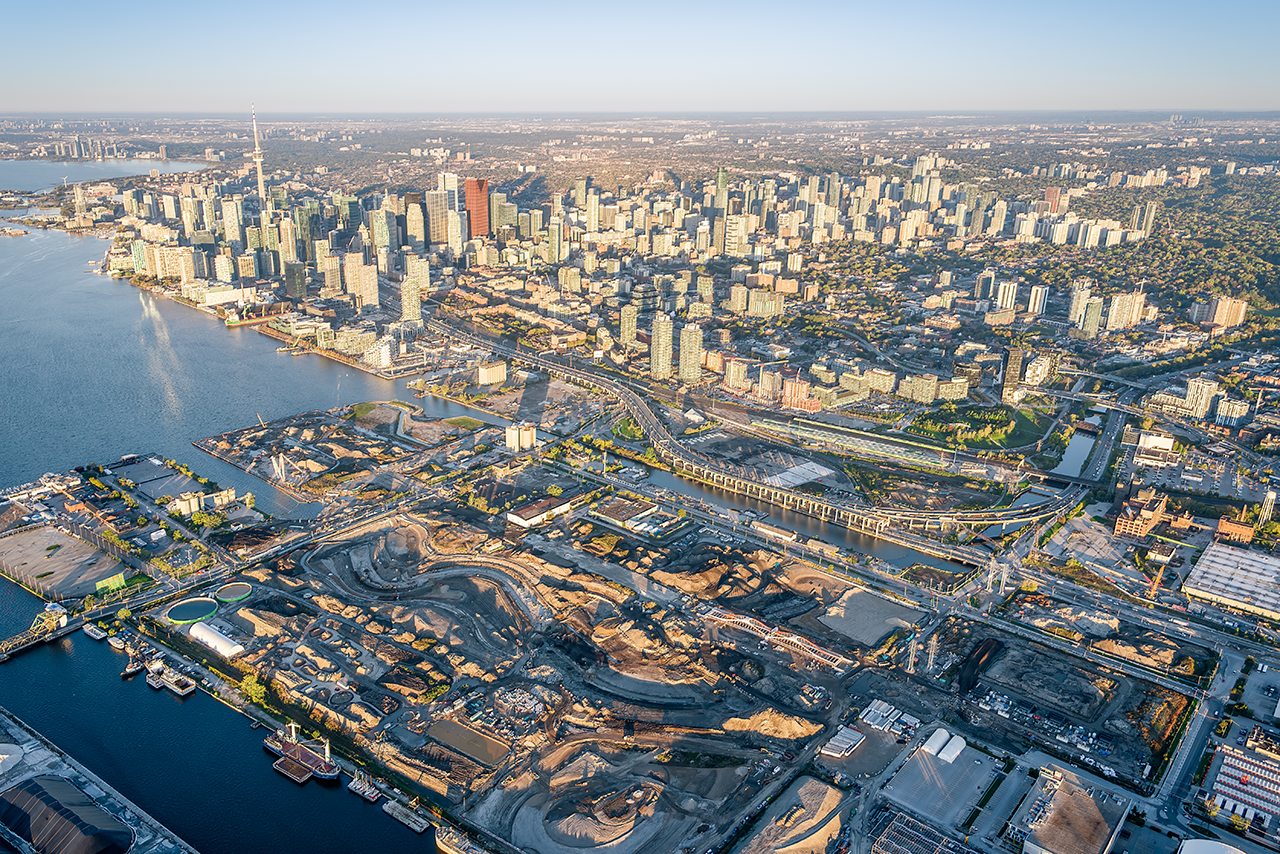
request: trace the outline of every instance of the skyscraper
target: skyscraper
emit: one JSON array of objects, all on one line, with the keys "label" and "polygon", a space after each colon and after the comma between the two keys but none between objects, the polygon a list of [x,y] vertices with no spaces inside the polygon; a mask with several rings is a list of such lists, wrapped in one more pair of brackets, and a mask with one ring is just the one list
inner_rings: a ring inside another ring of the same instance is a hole
[{"label": "skyscraper", "polygon": [[238,250],[243,247],[245,238],[243,226],[242,201],[236,198],[222,200],[222,217],[225,240],[227,244]]},{"label": "skyscraper", "polygon": [[445,193],[447,210],[458,210],[460,201],[459,197],[458,176],[452,173],[442,172],[438,174],[438,180],[437,191]]},{"label": "skyscraper", "polygon": [[468,239],[488,235],[490,222],[488,180],[479,178],[467,178],[464,185],[466,209],[468,213]]},{"label": "skyscraper", "polygon": [[672,367],[673,322],[670,316],[663,313],[655,313],[651,329],[650,362],[651,376],[655,379],[666,379],[671,376]]},{"label": "skyscraper", "polygon": [[448,242],[448,220],[447,213],[450,209],[447,191],[437,190],[423,193],[423,203],[425,210],[427,237],[430,244],[444,244]]},{"label": "skyscraper", "polygon": [[306,265],[294,260],[285,260],[283,265],[284,269],[284,282],[286,296],[294,300],[303,300],[307,297],[306,276]]},{"label": "skyscraper", "polygon": [[1011,347],[1007,349],[1004,371],[1002,378],[1002,401],[1007,404],[1016,403],[1016,394],[1021,377],[1022,365],[1025,351],[1015,347]]},{"label": "skyscraper", "polygon": [[428,259],[416,256],[409,256],[406,260],[406,272],[401,287],[401,322],[408,323],[421,322],[421,294],[430,285],[430,269]]},{"label": "skyscraper", "polygon": [[547,262],[552,264],[559,263],[563,260],[563,235],[562,222],[559,216],[552,216],[548,222],[547,233]]},{"label": "skyscraper", "polygon": [[1071,325],[1079,328],[1084,318],[1086,305],[1092,295],[1092,280],[1087,278],[1078,278],[1072,283],[1071,300],[1068,320]]},{"label": "skyscraper", "polygon": [[703,342],[703,329],[699,323],[689,323],[683,327],[680,338],[679,376],[681,381],[688,384],[695,384],[700,381],[702,374]]}]

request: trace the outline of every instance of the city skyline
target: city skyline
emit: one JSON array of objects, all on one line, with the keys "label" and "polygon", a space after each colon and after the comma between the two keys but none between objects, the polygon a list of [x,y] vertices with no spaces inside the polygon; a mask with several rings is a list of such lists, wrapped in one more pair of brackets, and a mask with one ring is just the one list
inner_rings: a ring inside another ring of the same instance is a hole
[{"label": "city skyline", "polygon": [[[118,74],[86,75],[80,62],[65,62],[18,73],[19,84],[8,91],[7,113],[104,111],[187,112],[195,105],[210,111],[237,111],[253,93],[263,113],[334,112],[362,113],[661,112],[1124,110],[1272,110],[1280,107],[1272,82],[1280,76],[1280,62],[1266,41],[1280,17],[1273,5],[1237,0],[1206,17],[1189,4],[1115,6],[1092,1],[1073,8],[1074,27],[1067,28],[1053,9],[985,2],[958,15],[937,1],[923,4],[909,21],[871,4],[818,3],[802,18],[767,4],[681,6],[663,2],[621,11],[564,2],[535,8],[499,3],[480,24],[461,10],[394,5],[378,16],[358,17],[331,1],[296,16],[292,7],[261,8],[236,1],[221,7],[225,19],[253,18],[259,32],[290,33],[289,44],[319,44],[335,35],[330,21],[342,20],[340,51],[368,58],[393,85],[372,87],[364,75],[331,76],[324,87],[313,86],[298,65],[323,67],[328,58],[294,51],[265,51],[251,38],[217,47],[218,86],[202,82],[195,69],[133,70],[141,86],[122,85]],[[93,4],[75,3],[55,19],[43,7],[23,6],[6,12],[14,32],[56,32],[72,56],[89,57],[103,45],[129,44],[139,16],[163,14],[166,25],[188,32],[214,34],[203,12],[148,4],[126,18]],[[424,49],[387,50],[389,39],[421,32]],[[956,85],[956,68],[968,69],[963,85]],[[269,97],[258,91],[266,78],[272,80]],[[475,62],[478,46],[489,59]]]}]

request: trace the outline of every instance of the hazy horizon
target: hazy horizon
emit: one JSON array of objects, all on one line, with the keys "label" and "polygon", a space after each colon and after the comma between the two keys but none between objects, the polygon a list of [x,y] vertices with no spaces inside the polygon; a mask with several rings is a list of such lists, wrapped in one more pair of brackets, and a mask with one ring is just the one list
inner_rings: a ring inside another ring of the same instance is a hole
[{"label": "hazy horizon", "polygon": [[[1280,109],[1280,57],[1270,43],[1280,12],[1274,4],[1233,0],[1209,10],[1187,3],[1111,4],[1090,0],[1061,9],[990,0],[962,9],[934,0],[915,4],[909,18],[882,4],[817,1],[801,13],[763,2],[681,5],[668,0],[614,8],[572,0],[532,5],[500,0],[479,15],[461,6],[428,7],[402,2],[369,10],[327,0],[305,6],[267,6],[235,0],[220,5],[215,19],[205,9],[146,1],[125,13],[100,4],[20,5],[5,12],[12,33],[57,33],[57,60],[17,72],[17,84],[6,88],[5,114],[241,113],[252,100],[264,114],[428,114],[893,112],[1152,111],[1214,110],[1264,112]],[[110,73],[96,71],[98,62],[112,65]]]}]

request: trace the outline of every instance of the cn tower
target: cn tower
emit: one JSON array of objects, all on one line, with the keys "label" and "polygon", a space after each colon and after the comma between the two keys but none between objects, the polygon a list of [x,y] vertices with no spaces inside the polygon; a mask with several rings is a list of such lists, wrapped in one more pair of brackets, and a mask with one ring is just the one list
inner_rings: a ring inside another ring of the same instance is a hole
[{"label": "cn tower", "polygon": [[260,146],[259,135],[256,120],[256,107],[251,103],[251,112],[255,147],[252,154],[252,158],[256,168],[258,188],[260,203],[260,209],[264,214],[269,212],[271,208],[271,203],[266,193],[263,172],[263,164],[264,156]]}]

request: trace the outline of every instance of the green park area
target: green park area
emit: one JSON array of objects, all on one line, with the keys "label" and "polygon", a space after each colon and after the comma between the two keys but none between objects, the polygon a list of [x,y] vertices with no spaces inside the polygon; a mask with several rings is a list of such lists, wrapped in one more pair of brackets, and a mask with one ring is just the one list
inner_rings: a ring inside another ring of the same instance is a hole
[{"label": "green park area", "polygon": [[945,403],[938,411],[917,417],[907,431],[952,447],[978,450],[998,450],[1023,447],[1034,444],[1042,438],[1054,419],[1054,413],[1032,409],[1013,409],[1007,406],[990,408],[980,407],[957,408]]}]

